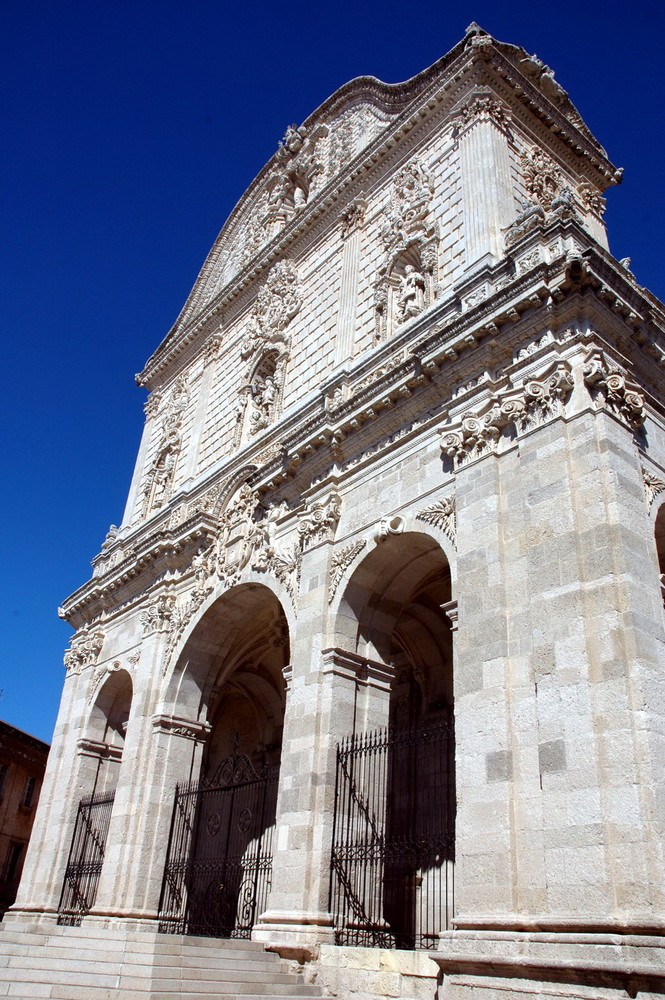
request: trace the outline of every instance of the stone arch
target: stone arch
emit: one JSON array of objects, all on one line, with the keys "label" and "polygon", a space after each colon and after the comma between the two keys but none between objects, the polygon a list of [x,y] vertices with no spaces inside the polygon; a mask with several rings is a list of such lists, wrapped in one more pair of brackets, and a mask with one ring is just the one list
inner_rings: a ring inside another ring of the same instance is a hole
[{"label": "stone arch", "polygon": [[[448,924],[452,908],[455,808],[453,641],[454,608],[450,565],[442,546],[428,533],[415,530],[403,531],[403,520],[397,516],[381,523],[375,545],[356,566],[347,583],[336,616],[336,655],[339,661],[358,664],[358,683],[374,688],[362,711],[354,711],[355,739],[346,745],[348,755],[357,745],[363,760],[375,760],[371,767],[359,763],[353,792],[347,791],[343,777],[335,830],[358,829],[358,840],[369,849],[379,825],[384,852],[375,871],[380,888],[372,893],[349,889],[354,883],[351,870],[333,884],[336,929],[343,939],[354,940],[353,915],[361,907],[371,915],[364,943],[376,942],[386,932],[396,948],[426,947]],[[365,828],[362,810],[355,809],[354,801],[373,801],[374,818],[371,830]]]},{"label": "stone arch", "polygon": [[116,789],[124,748],[126,731],[131,709],[133,694],[133,685],[131,676],[127,670],[120,668],[110,672],[97,693],[90,710],[85,730],[85,737],[78,743],[81,751],[97,760],[97,767],[92,792],[110,794]]},{"label": "stone arch", "polygon": [[178,832],[171,837],[164,875],[160,916],[180,932],[225,937],[248,936],[257,916],[265,907],[270,881],[278,783],[290,648],[288,623],[280,601],[269,587],[251,581],[233,586],[209,604],[188,635],[169,681],[162,725],[168,732],[196,738],[200,749],[191,759],[190,773],[183,775],[175,796],[172,825]]}]

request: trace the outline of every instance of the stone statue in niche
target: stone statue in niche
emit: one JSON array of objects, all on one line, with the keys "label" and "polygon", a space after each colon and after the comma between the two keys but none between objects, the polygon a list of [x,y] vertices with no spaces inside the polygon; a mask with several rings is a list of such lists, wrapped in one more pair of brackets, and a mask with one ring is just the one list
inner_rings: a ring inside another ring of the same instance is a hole
[{"label": "stone statue in niche", "polygon": [[419,314],[425,307],[425,297],[426,285],[424,277],[414,265],[406,264],[403,274],[399,278],[400,285],[397,294],[397,319],[402,322]]},{"label": "stone statue in niche", "polygon": [[277,397],[277,388],[274,376],[269,374],[253,383],[250,389],[250,403],[249,431],[252,435],[270,424],[273,406]]}]

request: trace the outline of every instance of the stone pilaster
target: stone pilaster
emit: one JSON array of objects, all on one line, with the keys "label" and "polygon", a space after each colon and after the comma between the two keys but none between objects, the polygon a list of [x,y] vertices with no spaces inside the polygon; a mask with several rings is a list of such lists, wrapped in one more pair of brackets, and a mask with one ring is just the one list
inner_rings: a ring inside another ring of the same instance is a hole
[{"label": "stone pilaster", "polygon": [[460,170],[463,198],[467,264],[471,265],[487,256],[499,259],[504,253],[503,229],[509,225],[515,214],[515,200],[507,133],[502,126],[489,114],[475,110],[477,106],[471,105],[471,121],[462,130],[459,137]]}]

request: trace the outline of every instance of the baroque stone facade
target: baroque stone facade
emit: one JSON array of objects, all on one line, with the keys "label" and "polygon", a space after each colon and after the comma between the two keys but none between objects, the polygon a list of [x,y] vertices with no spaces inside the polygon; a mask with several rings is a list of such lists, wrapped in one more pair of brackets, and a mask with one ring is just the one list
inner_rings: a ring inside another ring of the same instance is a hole
[{"label": "baroque stone facade", "polygon": [[[293,126],[229,217],[178,320],[136,379],[149,390],[145,429],[123,523],[110,530],[88,581],[60,609],[76,631],[71,641],[58,726],[20,892],[0,939],[12,942],[11,976],[32,933],[63,934],[78,953],[140,941],[146,954],[190,934],[254,939],[295,962],[314,989],[341,996],[439,997],[561,995],[608,998],[662,992],[665,803],[663,726],[665,531],[665,309],[609,251],[603,222],[604,192],[621,178],[548,67],[519,47],[496,41],[474,23],[459,44],[424,74],[397,86],[362,77],[340,89],[300,127]],[[144,995],[161,995],[145,963],[136,965]],[[93,868],[80,867],[85,830],[94,830]],[[180,970],[182,995],[198,996],[196,983]]]}]

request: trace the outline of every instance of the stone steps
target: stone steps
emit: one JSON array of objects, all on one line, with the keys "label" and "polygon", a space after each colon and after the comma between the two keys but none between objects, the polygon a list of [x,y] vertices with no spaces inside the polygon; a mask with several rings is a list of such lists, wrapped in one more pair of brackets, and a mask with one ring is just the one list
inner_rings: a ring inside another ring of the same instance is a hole
[{"label": "stone steps", "polygon": [[308,984],[274,953],[265,951],[262,944],[250,941],[209,939],[93,927],[22,928],[0,925],[0,998],[22,998],[26,1000],[191,1000],[290,1000],[320,1000],[321,990]]}]

